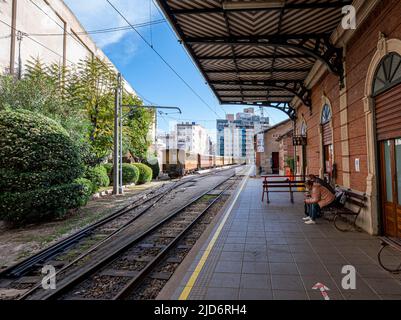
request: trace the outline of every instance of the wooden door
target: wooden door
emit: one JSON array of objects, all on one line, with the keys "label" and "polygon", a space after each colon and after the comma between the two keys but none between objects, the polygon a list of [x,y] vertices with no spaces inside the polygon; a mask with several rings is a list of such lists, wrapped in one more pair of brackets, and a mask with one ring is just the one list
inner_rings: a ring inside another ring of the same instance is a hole
[{"label": "wooden door", "polygon": [[401,237],[401,138],[399,139],[393,139],[380,142],[380,156],[381,162],[380,171],[381,188],[383,227],[384,235],[392,237]]},{"label": "wooden door", "polygon": [[279,153],[277,152],[272,152],[272,173],[275,174],[279,174]]},{"label": "wooden door", "polygon": [[[376,104],[375,108],[376,128],[377,140],[379,141],[380,159],[380,173],[382,217],[383,231],[385,235],[393,237],[401,237],[401,85],[399,84],[392,88],[378,95],[375,99]],[[383,72],[386,74],[393,74],[393,72]]]}]

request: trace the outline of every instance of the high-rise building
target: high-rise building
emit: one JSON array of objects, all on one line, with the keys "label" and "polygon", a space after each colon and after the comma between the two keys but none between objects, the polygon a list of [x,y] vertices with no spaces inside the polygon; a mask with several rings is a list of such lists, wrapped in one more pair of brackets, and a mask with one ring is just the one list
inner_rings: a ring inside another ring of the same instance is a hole
[{"label": "high-rise building", "polygon": [[254,143],[253,138],[256,133],[266,130],[269,126],[269,118],[259,116],[254,113],[254,108],[247,108],[241,113],[237,113],[234,121],[234,116],[231,114],[226,115],[226,119],[217,119],[217,154],[221,156],[246,157],[248,163],[255,163],[255,158]]},{"label": "high-rise building", "polygon": [[176,128],[177,144],[177,148],[190,152],[196,153],[200,154],[205,155],[210,153],[210,138],[207,130],[200,125],[193,122],[191,123],[187,122],[185,123],[177,124]]}]

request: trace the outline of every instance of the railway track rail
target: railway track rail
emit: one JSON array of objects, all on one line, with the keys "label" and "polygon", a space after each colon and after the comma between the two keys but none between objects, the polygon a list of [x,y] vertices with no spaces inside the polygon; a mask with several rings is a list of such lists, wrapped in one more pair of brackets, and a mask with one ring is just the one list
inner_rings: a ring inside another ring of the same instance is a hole
[{"label": "railway track rail", "polygon": [[0,287],[7,288],[11,288],[30,291],[37,289],[39,286],[38,280],[42,277],[41,271],[43,266],[50,264],[56,268],[57,272],[61,272],[69,268],[76,263],[94,252],[111,238],[122,232],[136,220],[147,212],[167,195],[183,187],[188,184],[192,184],[209,176],[218,173],[222,173],[236,168],[236,166],[229,168],[205,173],[199,176],[191,177],[186,177],[175,182],[171,185],[164,185],[151,191],[136,199],[131,203],[123,208],[118,210],[95,223],[90,225],[30,257],[19,263],[4,270],[0,274]]},{"label": "railway track rail", "polygon": [[[221,183],[198,196],[189,203],[184,205],[173,212],[125,245],[103,257],[97,257],[96,252],[88,251],[57,272],[57,290],[44,291],[39,284],[23,295],[20,299],[120,299],[127,298],[130,292],[146,279],[158,265],[174,247],[177,251],[177,245],[188,233],[223,196],[227,190],[235,185],[237,180],[234,173]],[[88,268],[80,267],[81,261],[89,258],[97,261]],[[217,194],[209,195],[212,191],[220,190]],[[182,249],[190,249],[188,245]],[[160,276],[167,278],[166,274]]]}]

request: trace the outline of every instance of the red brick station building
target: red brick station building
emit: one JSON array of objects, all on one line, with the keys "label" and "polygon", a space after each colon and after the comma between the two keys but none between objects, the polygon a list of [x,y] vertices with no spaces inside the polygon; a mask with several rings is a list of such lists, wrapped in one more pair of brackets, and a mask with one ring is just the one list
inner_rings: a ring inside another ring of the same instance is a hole
[{"label": "red brick station building", "polygon": [[327,172],[335,184],[366,194],[368,198],[368,206],[359,218],[358,224],[369,233],[401,237],[401,1],[397,0],[368,1],[358,1],[357,19],[359,24],[356,30],[346,32],[340,27],[335,30],[332,36],[333,43],[343,48],[343,61],[344,77],[342,87],[338,83],[338,78],[321,65],[315,65],[304,83],[311,89],[311,108],[307,107],[299,100],[294,103],[298,115],[295,125],[296,135],[301,135],[302,131],[306,132],[307,140],[306,146],[297,146],[299,156],[298,172],[305,171],[323,176]]},{"label": "red brick station building", "polygon": [[306,0],[268,1],[222,1],[213,0],[198,1],[158,0],[160,5],[173,26],[181,42],[189,52],[221,104],[266,106],[279,109],[286,113],[293,122],[293,135],[299,143],[295,147],[297,173],[325,176],[333,183],[362,194],[366,194],[368,205],[359,216],[357,224],[369,233],[401,237],[401,0],[312,1]]}]

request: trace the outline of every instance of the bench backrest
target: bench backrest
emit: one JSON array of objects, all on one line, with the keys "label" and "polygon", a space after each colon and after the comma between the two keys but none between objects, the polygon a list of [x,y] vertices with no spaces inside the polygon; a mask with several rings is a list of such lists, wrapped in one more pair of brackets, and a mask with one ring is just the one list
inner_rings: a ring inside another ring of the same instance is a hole
[{"label": "bench backrest", "polygon": [[346,190],[342,189],[343,192],[344,190],[346,197],[346,203],[347,203],[358,208],[358,212],[360,212],[365,206],[366,208],[366,203],[367,199],[365,194],[361,194],[363,195],[354,192],[350,190]]}]

